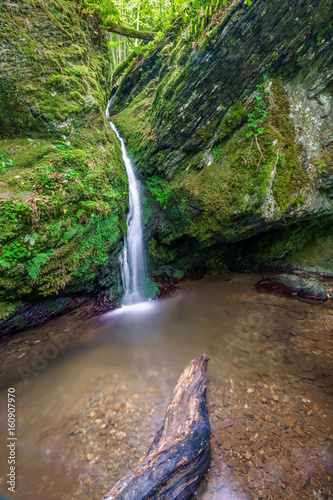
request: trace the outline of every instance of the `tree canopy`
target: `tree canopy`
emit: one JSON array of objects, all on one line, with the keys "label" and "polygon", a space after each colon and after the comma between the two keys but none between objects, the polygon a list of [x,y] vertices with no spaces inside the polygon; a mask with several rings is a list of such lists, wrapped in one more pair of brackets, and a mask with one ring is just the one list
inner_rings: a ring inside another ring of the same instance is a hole
[{"label": "tree canopy", "polygon": [[124,62],[133,60],[134,56],[144,50],[143,44],[149,42],[149,49],[153,41],[162,38],[171,26],[173,19],[179,17],[184,25],[199,19],[204,15],[209,15],[221,4],[226,5],[227,0],[136,0],[129,1],[120,0],[84,0],[84,12],[97,12],[103,23],[104,29],[109,32],[109,45],[112,75],[119,77],[120,73],[119,68],[125,69]]}]

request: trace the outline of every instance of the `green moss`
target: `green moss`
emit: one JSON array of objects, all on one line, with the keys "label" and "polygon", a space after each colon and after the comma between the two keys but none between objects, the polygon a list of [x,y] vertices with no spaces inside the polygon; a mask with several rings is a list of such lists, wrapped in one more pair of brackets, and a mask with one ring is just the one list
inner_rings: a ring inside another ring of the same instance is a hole
[{"label": "green moss", "polygon": [[246,217],[247,213],[259,213],[263,202],[267,194],[267,190],[270,180],[270,176],[277,158],[277,152],[282,139],[274,128],[267,125],[265,134],[260,139],[261,148],[265,152],[263,160],[258,149],[246,136],[247,129],[245,124],[227,141],[221,149],[220,160],[205,165],[199,173],[195,171],[183,171],[172,182],[175,190],[179,192],[179,198],[189,200],[189,205],[198,205],[200,215],[195,217],[188,217],[191,221],[186,230],[187,234],[194,236],[203,241],[207,240],[212,237],[214,233],[221,231],[226,232],[228,227],[235,215],[239,218]]},{"label": "green moss", "polygon": [[222,141],[225,137],[229,136],[241,125],[244,114],[244,107],[239,103],[233,106],[226,114],[223,119],[218,131],[217,138],[217,142]]},{"label": "green moss", "polygon": [[[54,150],[51,144],[52,153],[46,155],[31,165],[29,169],[18,170],[14,164],[12,168],[20,172],[17,188],[32,189],[31,197],[26,201],[19,197],[2,201],[0,205],[0,221],[2,248],[0,255],[0,296],[12,299],[31,293],[46,295],[58,292],[66,287],[81,288],[84,282],[86,286],[95,281],[103,265],[107,267],[109,253],[114,245],[119,241],[126,226],[125,217],[128,196],[126,174],[122,165],[120,148],[116,141],[114,146],[93,143],[93,136],[90,136],[90,149],[81,149],[69,147],[66,143],[57,143]],[[24,146],[17,148],[7,140],[8,151],[14,149],[18,159],[20,151],[24,155]],[[31,235],[33,244],[26,240],[26,235]]]},{"label": "green moss", "polygon": [[[270,110],[269,118],[273,126],[278,130],[282,137],[282,141],[281,148],[277,165],[276,176],[273,185],[273,194],[282,211],[284,211],[288,205],[292,204],[292,198],[301,188],[305,186],[308,180],[300,161],[296,138],[295,127],[290,116],[290,108],[288,98],[280,80],[276,79],[273,83],[273,105]],[[296,198],[301,201],[300,197]]]},{"label": "green moss", "polygon": [[333,244],[332,237],[330,233],[332,222],[332,217],[323,217],[309,221],[303,222],[284,228],[279,229],[258,235],[244,243],[239,242],[236,247],[231,247],[225,256],[225,260],[228,264],[237,265],[244,268],[251,268],[259,263],[264,266],[283,266],[304,269],[314,272],[318,272],[329,275],[333,275]]},{"label": "green moss", "polygon": [[[154,148],[156,138],[152,132],[148,114],[151,101],[151,90],[145,89],[136,96],[130,105],[126,107],[122,113],[113,117],[114,122],[118,128],[122,136],[126,138],[126,146],[130,155],[134,160],[137,168],[139,172],[144,171],[144,175],[154,174],[156,165],[150,169],[151,161],[150,157]],[[143,143],[148,147],[142,148]],[[140,156],[137,155],[140,150]]]},{"label": "green moss", "polygon": [[0,74],[0,154],[9,160],[0,176],[1,201],[0,206],[0,300],[13,300],[70,291],[75,292],[85,288],[91,290],[99,286],[113,286],[120,266],[112,254],[119,253],[119,246],[126,227],[126,211],[128,199],[127,178],[121,155],[119,143],[104,116],[104,109],[108,95],[107,81],[108,67],[106,39],[103,33],[101,41],[81,14],[75,2],[56,0],[49,2],[29,0],[18,4],[11,14],[5,5],[0,43],[8,56]]},{"label": "green moss", "polygon": [[0,302],[0,320],[3,321],[12,314],[14,313],[22,307],[23,303],[22,301],[4,302]]},{"label": "green moss", "polygon": [[[66,2],[66,7],[60,14],[50,2],[43,3],[33,0],[16,7],[12,13],[4,7],[5,22],[0,37],[1,46],[6,51],[8,63],[4,64],[0,78],[0,137],[11,137],[28,134],[32,137],[60,139],[63,134],[62,123],[68,118],[81,114],[81,125],[89,128],[92,116],[98,112],[103,113],[103,108],[106,97],[105,78],[108,73],[108,65],[106,41],[104,36],[100,47],[94,34],[80,14],[75,2]],[[15,71],[16,67],[20,67],[20,72]],[[73,102],[75,94],[77,99]]]},{"label": "green moss", "polygon": [[311,239],[306,234],[306,245],[303,240],[303,245],[299,245],[289,257],[288,255],[288,263],[294,266],[308,269],[309,271],[322,272],[333,275],[333,238],[330,234],[325,234],[326,231],[319,230]]},{"label": "green moss", "polygon": [[212,137],[216,129],[218,121],[214,120],[205,125],[196,132],[196,137],[201,140],[206,144]]}]

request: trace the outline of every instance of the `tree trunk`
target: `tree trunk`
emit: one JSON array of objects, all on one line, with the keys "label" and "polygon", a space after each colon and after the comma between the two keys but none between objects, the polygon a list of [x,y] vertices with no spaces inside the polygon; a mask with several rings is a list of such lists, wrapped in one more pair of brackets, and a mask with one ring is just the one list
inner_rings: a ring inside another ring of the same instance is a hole
[{"label": "tree trunk", "polygon": [[124,61],[125,61],[128,55],[127,44],[127,40],[125,36],[123,41],[124,45],[124,52],[123,50],[124,56]]},{"label": "tree trunk", "polygon": [[187,500],[196,490],[199,483],[208,470],[210,458],[209,446],[210,434],[210,428],[206,403],[206,373],[208,358],[204,353],[200,358],[192,360],[180,376],[170,401],[162,427],[156,436],[146,456],[140,460],[134,470],[121,480],[104,496],[102,500]]},{"label": "tree trunk", "polygon": [[104,24],[104,28],[108,31],[116,33],[120,35],[125,36],[131,38],[136,38],[146,40],[153,40],[156,34],[156,32],[150,31],[143,31],[137,30],[123,26],[120,25],[111,21],[112,20],[107,20]]},{"label": "tree trunk", "polygon": [[[111,53],[112,57],[111,72],[112,73],[116,67],[116,63],[117,64],[115,52],[113,47],[111,45]],[[113,35],[110,31],[109,33],[109,38],[110,42],[113,42]]]},{"label": "tree trunk", "polygon": [[[138,9],[137,12],[136,27],[137,31],[139,31],[139,27],[140,15],[140,10],[139,3],[137,9]],[[138,42],[137,38],[135,41],[135,46],[137,46]]]}]

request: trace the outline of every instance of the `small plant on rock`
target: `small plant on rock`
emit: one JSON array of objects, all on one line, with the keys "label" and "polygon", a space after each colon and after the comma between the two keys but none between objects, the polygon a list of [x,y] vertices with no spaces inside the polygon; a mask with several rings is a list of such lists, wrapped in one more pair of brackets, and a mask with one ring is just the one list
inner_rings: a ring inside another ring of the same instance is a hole
[{"label": "small plant on rock", "polygon": [[247,124],[250,129],[246,135],[248,138],[252,138],[251,142],[250,151],[254,140],[261,155],[258,166],[259,166],[261,161],[264,157],[258,142],[258,137],[264,133],[263,120],[266,116],[265,103],[264,98],[265,94],[269,94],[273,93],[267,88],[268,77],[265,73],[263,76],[263,83],[256,85],[259,95],[255,95],[256,103],[253,113],[248,113],[248,124]]},{"label": "small plant on rock", "polygon": [[215,146],[214,148],[213,146],[212,153],[215,161],[218,161],[220,159],[222,151],[221,146]]},{"label": "small plant on rock", "polygon": [[5,155],[1,154],[0,155],[0,172],[4,172],[6,167],[10,166],[9,167],[13,166],[13,160],[11,159],[6,158]]},{"label": "small plant on rock", "polygon": [[326,164],[321,162],[317,162],[317,170],[315,174],[313,175],[316,177],[320,176],[322,174],[327,172],[326,167],[327,166]]}]

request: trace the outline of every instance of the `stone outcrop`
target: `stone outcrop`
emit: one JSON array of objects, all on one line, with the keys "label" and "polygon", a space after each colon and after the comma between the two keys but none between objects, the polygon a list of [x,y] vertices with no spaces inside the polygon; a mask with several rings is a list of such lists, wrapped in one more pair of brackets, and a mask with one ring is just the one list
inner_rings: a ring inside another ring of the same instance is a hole
[{"label": "stone outcrop", "polygon": [[[128,193],[126,172],[118,142],[105,117],[105,109],[109,93],[109,68],[106,38],[97,16],[83,14],[80,1],[60,1],[14,0],[1,3],[0,10],[0,284],[0,321],[8,317],[13,327],[26,328],[30,300],[34,306],[42,298],[41,318],[72,308],[104,290],[110,290],[110,301],[117,297],[119,267],[118,257],[126,224],[126,212]],[[22,314],[14,315],[19,310]]]},{"label": "stone outcrop", "polygon": [[[211,17],[200,20],[201,31],[195,36],[189,27],[176,37],[170,37],[146,58],[139,56],[124,77],[117,91],[113,109],[114,119],[126,141],[146,188],[146,238],[152,267],[167,263],[182,269],[191,265],[246,267],[257,265],[287,265],[333,272],[331,229],[333,213],[332,128],[332,22],[329,2],[322,0],[311,2],[307,0],[277,3],[257,0],[250,7],[236,0],[221,8]],[[248,127],[257,118],[262,118],[262,134],[246,135],[260,127]]]}]

